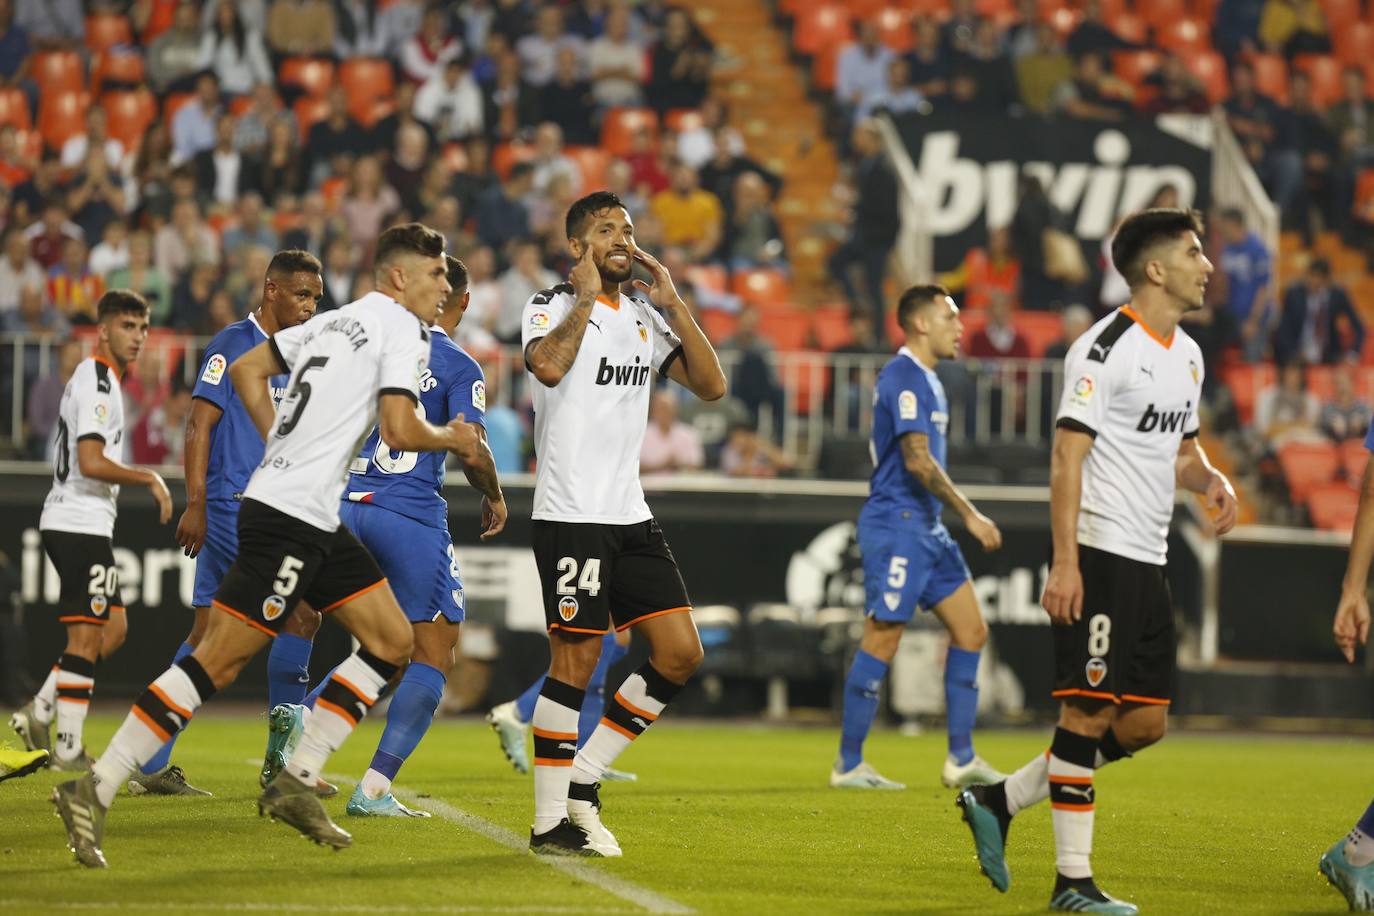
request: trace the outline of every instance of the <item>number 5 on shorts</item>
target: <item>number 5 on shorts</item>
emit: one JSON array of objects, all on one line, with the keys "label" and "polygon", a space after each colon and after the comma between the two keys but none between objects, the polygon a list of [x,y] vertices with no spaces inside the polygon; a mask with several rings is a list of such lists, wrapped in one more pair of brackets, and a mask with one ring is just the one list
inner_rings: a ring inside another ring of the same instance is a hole
[{"label": "number 5 on shorts", "polygon": [[906,582],[908,558],[893,556],[891,560],[887,582],[888,586],[893,589],[902,589]]},{"label": "number 5 on shorts", "polygon": [[303,561],[293,556],[287,555],[283,560],[273,584],[273,589],[276,594],[283,597],[290,595],[295,589],[298,583],[298,572],[303,566]]}]

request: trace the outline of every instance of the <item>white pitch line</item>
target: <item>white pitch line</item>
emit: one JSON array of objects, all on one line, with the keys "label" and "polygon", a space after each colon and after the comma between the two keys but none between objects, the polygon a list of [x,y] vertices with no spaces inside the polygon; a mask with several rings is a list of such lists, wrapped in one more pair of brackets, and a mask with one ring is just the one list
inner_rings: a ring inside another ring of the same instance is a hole
[{"label": "white pitch line", "polygon": [[[66,910],[70,911],[101,910],[225,912],[298,912],[319,913],[319,904],[309,904],[209,902],[180,903],[165,901],[66,901],[56,902],[45,900],[0,899],[0,910],[17,911]],[[627,910],[535,906],[386,905],[329,904],[330,912],[384,913],[426,913],[449,914],[488,913],[499,914],[545,913],[566,914],[631,912]]]}]

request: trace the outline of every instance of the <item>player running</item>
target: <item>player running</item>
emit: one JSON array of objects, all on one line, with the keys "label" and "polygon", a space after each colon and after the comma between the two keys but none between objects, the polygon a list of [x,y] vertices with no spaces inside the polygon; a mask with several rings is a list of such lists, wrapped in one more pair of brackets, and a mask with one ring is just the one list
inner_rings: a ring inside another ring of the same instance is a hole
[{"label": "player running", "polygon": [[[174,655],[173,664],[192,652],[204,637],[213,596],[237,552],[237,521],[242,495],[263,454],[263,441],[226,372],[234,361],[278,331],[307,321],[314,313],[322,291],[321,264],[313,255],[301,250],[279,251],[268,264],[259,307],[245,319],[229,325],[210,341],[192,394],[193,403],[186,430],[184,464],[187,505],[177,525],[176,538],[187,556],[197,559],[192,603],[195,616],[190,634]],[[303,681],[319,614],[304,604],[296,606],[270,650],[268,665],[268,710],[280,703],[299,702],[306,689]],[[181,769],[169,762],[179,732],[129,780],[130,794],[210,795],[188,784]],[[271,380],[274,401],[280,400],[288,378],[281,374]],[[327,783],[321,783],[327,795],[338,791]]]},{"label": "player running", "polygon": [[[618,755],[659,717],[701,662],[702,652],[684,584],[661,530],[645,502],[639,479],[639,457],[654,373],[669,377],[707,401],[722,397],[727,386],[715,352],[678,295],[668,272],[654,257],[636,247],[632,222],[621,201],[611,192],[596,192],[574,202],[565,218],[569,250],[576,261],[570,281],[532,296],[522,315],[522,341],[533,390],[537,466],[532,539],[550,633],[551,665],[533,713],[535,813],[529,848],[540,854],[620,856],[620,846],[600,821],[599,780]],[[651,658],[620,685],[595,731],[580,749],[576,745],[580,709],[607,630],[634,628],[648,642]],[[621,293],[636,260],[648,270],[653,283],[635,282],[649,300]]]},{"label": "player running", "polygon": [[[465,612],[463,587],[448,525],[448,506],[443,494],[446,452],[392,451],[374,429],[353,464],[339,518],[376,558],[391,584],[414,633],[414,651],[387,710],[386,726],[369,767],[346,806],[347,813],[356,816],[430,816],[400,803],[391,793],[392,780],[428,730],[443,694]],[[463,466],[469,482],[482,493],[482,541],[502,531],[508,514],[482,420],[486,408],[485,379],[479,363],[451,339],[468,305],[468,272],[462,261],[447,257],[447,278],[452,290],[431,332],[430,363],[420,382],[420,411],[425,417],[469,423],[480,442]]]},{"label": "player running", "polygon": [[[1367,594],[1371,561],[1374,557],[1374,465],[1366,464],[1345,576],[1333,626],[1335,641],[1348,663],[1355,663],[1357,645],[1367,645],[1371,624],[1371,615]],[[1352,911],[1374,912],[1374,800],[1347,836],[1337,841],[1319,858],[1319,869],[1332,885],[1342,893]],[[1366,449],[1374,451],[1374,423],[1364,442]]]},{"label": "player running", "polygon": [[[128,366],[137,358],[149,332],[149,308],[143,297],[132,290],[108,290],[97,303],[97,341],[94,354],[78,364],[63,392],[54,437],[54,479],[42,510],[39,526],[44,550],[60,577],[59,620],[67,630],[67,645],[35,697],[9,720],[28,750],[51,750],[50,768],[65,771],[86,771],[92,762],[83,745],[83,728],[93,691],[96,659],[109,654],[121,642],[127,625],[111,543],[120,485],[147,486],[158,504],[160,523],[168,523],[173,508],[164,480],[154,470],[122,464],[124,417],[120,381]],[[56,717],[56,745],[49,741],[49,726]],[[119,630],[112,640],[101,631],[107,628]]]},{"label": "player running", "polygon": [[[386,230],[377,242],[374,266],[377,291],[336,310],[280,331],[239,358],[228,370],[239,396],[268,445],[245,491],[238,521],[239,551],[211,604],[223,613],[211,615],[199,646],[157,678],[139,699],[88,776],[55,787],[53,798],[78,861],[89,867],[107,866],[101,847],[106,816],[119,784],[184,726],[199,706],[228,684],[284,625],[288,612],[301,599],[345,625],[360,647],[334,670],[291,758],[258,799],[259,812],[285,821],[316,842],[342,849],[352,838],[331,821],[312,789],[328,756],[341,745],[412,651],[413,634],[374,559],[337,517],[355,445],[379,422],[382,440],[398,451],[453,451],[470,462],[480,440],[462,420],[437,428],[417,416],[420,381],[428,365],[430,326],[449,290],[441,234],[414,222]],[[285,371],[291,373],[287,393],[274,415],[268,379]]]},{"label": "player running", "polygon": [[1002,538],[998,526],[976,509],[945,473],[949,402],[934,369],[940,360],[956,358],[962,330],[958,309],[943,286],[929,285],[908,288],[899,301],[896,314],[907,341],[877,378],[871,450],[874,463],[870,494],[859,515],[858,538],[863,558],[867,621],[845,684],[840,752],[829,778],[832,788],[903,789],[905,785],[885,778],[863,759],[863,746],[879,705],[879,692],[907,623],[920,607],[934,612],[950,634],[944,677],[947,713],[948,750],[941,781],[950,788],[1000,780],[1004,777],[974,752],[972,734],[978,700],[977,675],[980,653],[988,634],[963,556],[941,520],[942,504],[954,511],[985,551],[999,550]]},{"label": "player running", "polygon": [[1047,797],[1051,800],[1058,872],[1050,910],[1134,915],[1137,906],[1105,895],[1094,883],[1090,862],[1095,801],[1093,770],[1149,746],[1164,737],[1176,658],[1173,610],[1166,577],[1167,537],[1177,486],[1205,496],[1218,534],[1225,534],[1236,522],[1236,499],[1229,480],[1211,466],[1197,440],[1203,371],[1201,350],[1178,324],[1183,315],[1201,308],[1212,265],[1203,252],[1201,219],[1195,211],[1163,208],[1137,212],[1121,222],[1112,244],[1112,261],[1131,286],[1132,303],[1109,314],[1076,341],[1068,353],[1051,463],[1052,562],[1041,602],[1054,623],[1055,690],[1062,707],[1051,747],[1001,783],[964,789],[957,800],[972,831],[981,868],[1001,892],[1009,886],[1004,844],[1012,816]]}]

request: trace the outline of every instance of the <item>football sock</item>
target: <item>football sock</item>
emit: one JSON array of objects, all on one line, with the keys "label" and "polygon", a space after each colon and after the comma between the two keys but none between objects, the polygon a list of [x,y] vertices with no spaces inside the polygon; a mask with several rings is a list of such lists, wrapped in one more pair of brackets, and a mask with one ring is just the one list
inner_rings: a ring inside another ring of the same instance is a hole
[{"label": "football sock", "polygon": [[532,721],[536,705],[546,679],[546,675],[541,675],[515,701],[518,715],[521,721],[527,724]]},{"label": "football sock", "polygon": [[1099,742],[1095,758],[1095,768],[1100,768],[1105,765],[1124,758],[1128,758],[1132,756],[1120,743],[1113,730],[1109,727]]},{"label": "football sock", "polygon": [[35,717],[40,724],[47,725],[52,721],[55,713],[57,676],[60,669],[60,661],[59,664],[54,664],[33,700],[34,713]]},{"label": "football sock", "polygon": [[1374,861],[1374,801],[1369,807],[1348,836],[1344,848],[1344,854],[1347,862],[1356,867],[1364,867]]},{"label": "football sock", "polygon": [[1097,751],[1098,739],[1081,735],[1060,727],[1055,732],[1048,764],[1048,777],[1055,841],[1057,870],[1062,877],[1073,880],[1090,878],[1095,796],[1093,781],[1093,764]]},{"label": "football sock", "polygon": [[840,772],[847,772],[860,764],[863,759],[863,745],[877,712],[879,704],[881,684],[889,668],[889,664],[860,649],[856,653],[845,682],[839,766]]},{"label": "football sock", "polygon": [[960,767],[969,763],[974,757],[972,731],[976,715],[978,697],[977,676],[980,652],[963,650],[951,645],[947,653],[944,681],[947,715],[948,749],[950,755]]},{"label": "football sock", "polygon": [[[154,756],[140,767],[141,772],[148,775],[156,773],[168,765],[172,751],[181,731],[177,731],[159,750]],[[188,642],[184,642],[178,649],[173,658],[173,665],[194,651],[194,647]]]},{"label": "football sock", "polygon": [[301,703],[309,708],[313,709],[317,700],[328,684],[334,673],[339,669],[337,665],[318,683],[316,687],[305,696]]},{"label": "football sock", "polygon": [[573,763],[572,782],[594,784],[621,753],[658,718],[683,686],[669,681],[647,661],[628,677],[617,692],[607,703],[605,715],[583,747],[579,750]]},{"label": "football sock", "polygon": [[[1013,815],[1044,800],[1049,795],[1048,768],[1049,751],[1037,755],[1003,782],[1008,814]],[[1098,744],[1095,756],[1095,768],[1100,768],[1110,763],[1133,756],[1120,744],[1113,730],[1110,727]]]},{"label": "football sock", "polygon": [[541,834],[556,827],[567,815],[567,798],[573,760],[577,753],[576,729],[585,690],[546,676],[533,714],[535,817],[532,832]]},{"label": "football sock", "polygon": [[390,791],[392,782],[404,762],[413,752],[429,728],[442,697],[447,678],[439,669],[423,663],[411,662],[396,689],[387,712],[386,725],[369,768],[362,781],[364,795],[372,799],[380,798]]},{"label": "football sock", "polygon": [[329,756],[339,747],[366,714],[399,666],[380,659],[361,647],[335,668],[318,693],[313,713],[306,721],[301,739],[285,769],[306,785],[314,785]]},{"label": "football sock", "polygon": [[626,655],[628,650],[617,643],[613,632],[608,632],[604,638],[599,659],[588,684],[578,723],[578,748],[583,746],[597,727],[604,713],[606,700],[605,691],[609,669]]},{"label": "football sock", "polygon": [[186,725],[195,711],[215,693],[214,683],[192,654],[179,660],[156,679],[138,699],[92,771],[100,804],[108,808],[122,783],[142,762],[147,760]]},{"label": "football sock", "polygon": [[69,761],[75,759],[83,749],[83,726],[88,712],[94,684],[95,662],[66,652],[61,656],[56,681],[56,733],[54,745],[54,753],[58,760]]},{"label": "football sock", "polygon": [[308,666],[312,648],[312,641],[290,633],[281,633],[272,642],[267,664],[268,702],[268,711],[280,704],[301,704],[307,692],[309,677]]}]

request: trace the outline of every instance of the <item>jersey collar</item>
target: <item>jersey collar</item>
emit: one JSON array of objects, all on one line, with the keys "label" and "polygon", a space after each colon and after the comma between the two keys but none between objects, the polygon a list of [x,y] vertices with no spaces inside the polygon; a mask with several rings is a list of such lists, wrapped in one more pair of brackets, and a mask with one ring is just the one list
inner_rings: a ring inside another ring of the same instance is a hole
[{"label": "jersey collar", "polygon": [[619,300],[613,301],[604,295],[604,293],[599,293],[596,300],[597,302],[605,305],[613,310],[618,311],[620,306]]},{"label": "jersey collar", "polygon": [[267,333],[258,320],[256,316],[255,312],[250,311],[247,317],[254,327],[265,337],[270,337]]},{"label": "jersey collar", "polygon": [[122,378],[122,373],[113,363],[97,354],[93,354],[92,359],[97,362],[106,365],[114,375],[117,381]]},{"label": "jersey collar", "polygon": [[1121,312],[1134,321],[1139,328],[1147,335],[1166,349],[1170,349],[1175,335],[1171,332],[1170,336],[1166,339],[1155,333],[1129,305],[1121,306]]},{"label": "jersey collar", "polygon": [[905,356],[925,372],[930,372],[934,370],[924,365],[907,346],[904,345],[898,349],[898,356]]}]

